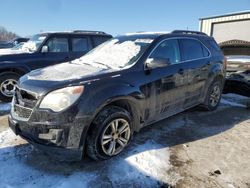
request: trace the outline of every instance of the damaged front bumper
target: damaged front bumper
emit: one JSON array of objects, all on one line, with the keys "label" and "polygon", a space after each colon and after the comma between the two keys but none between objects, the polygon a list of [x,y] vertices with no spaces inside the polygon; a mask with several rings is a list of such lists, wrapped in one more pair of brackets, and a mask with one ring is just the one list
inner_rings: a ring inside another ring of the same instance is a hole
[{"label": "damaged front bumper", "polygon": [[12,109],[10,114],[8,118],[10,128],[12,129],[15,134],[20,136],[36,147],[38,149],[43,151],[47,154],[51,155],[57,159],[65,161],[72,161],[81,160],[83,155],[84,147],[83,148],[86,135],[87,129],[87,118],[79,118],[76,116],[78,107],[74,106],[66,112],[60,113],[54,113],[48,110],[33,109],[31,114],[28,119],[19,118],[17,113],[14,110],[14,104],[12,104]]},{"label": "damaged front bumper", "polygon": [[34,146],[34,147],[59,160],[66,161],[70,161],[81,160],[82,156],[82,151],[84,151],[80,148],[76,149],[77,148],[67,148],[49,145],[45,145],[40,143],[36,141],[33,136],[30,135],[25,133],[20,129],[20,125],[16,122],[12,120],[11,116],[9,116],[9,125],[10,127],[16,135],[20,135],[19,136],[27,141]]}]

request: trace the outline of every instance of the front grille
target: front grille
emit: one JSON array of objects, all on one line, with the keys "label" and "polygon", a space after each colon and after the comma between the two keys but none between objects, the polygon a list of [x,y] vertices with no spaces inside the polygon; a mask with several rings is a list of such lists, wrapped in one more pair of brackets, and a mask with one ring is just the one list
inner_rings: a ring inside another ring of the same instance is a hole
[{"label": "front grille", "polygon": [[32,111],[33,110],[25,107],[19,106],[21,105],[14,104],[13,109],[13,110],[15,114],[16,115],[21,118],[28,119],[29,119],[30,115],[31,116]]},{"label": "front grille", "polygon": [[38,99],[36,95],[36,94],[33,93],[16,87],[14,98],[13,108],[12,109],[13,115],[17,116],[15,117],[17,118],[21,118],[24,120],[28,120],[30,117],[32,113],[32,109],[36,106]]},{"label": "front grille", "polygon": [[15,95],[16,99],[16,103],[22,106],[29,108],[34,108],[36,104],[38,99],[37,100],[37,96],[34,93],[21,89],[17,87],[16,88]]}]

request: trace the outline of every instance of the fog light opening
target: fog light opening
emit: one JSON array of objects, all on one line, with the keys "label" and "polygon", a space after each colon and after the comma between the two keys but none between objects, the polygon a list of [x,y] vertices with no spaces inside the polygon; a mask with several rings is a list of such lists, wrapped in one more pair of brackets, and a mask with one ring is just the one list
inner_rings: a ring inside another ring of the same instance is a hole
[{"label": "fog light opening", "polygon": [[39,136],[39,140],[40,139],[46,140],[56,144],[59,143],[62,137],[63,129],[49,129],[49,132],[47,133],[39,134],[38,138]]}]

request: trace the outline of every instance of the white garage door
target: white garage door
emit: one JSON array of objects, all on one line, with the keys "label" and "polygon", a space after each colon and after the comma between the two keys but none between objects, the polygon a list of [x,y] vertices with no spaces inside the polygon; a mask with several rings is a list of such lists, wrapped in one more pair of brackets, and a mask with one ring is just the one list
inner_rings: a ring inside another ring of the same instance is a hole
[{"label": "white garage door", "polygon": [[213,24],[212,36],[215,38],[218,43],[223,42],[230,40],[238,39],[239,40],[250,41],[250,20],[246,20],[242,21],[238,21],[221,23],[217,23]]}]

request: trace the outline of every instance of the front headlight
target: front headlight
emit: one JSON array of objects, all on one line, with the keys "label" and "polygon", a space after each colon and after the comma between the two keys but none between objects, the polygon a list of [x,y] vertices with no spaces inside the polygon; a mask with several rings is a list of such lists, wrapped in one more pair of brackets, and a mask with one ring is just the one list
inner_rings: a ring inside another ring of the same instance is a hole
[{"label": "front headlight", "polygon": [[50,109],[54,111],[55,112],[59,112],[67,108],[73,104],[80,96],[82,94],[84,90],[84,86],[74,86],[72,87],[68,87],[61,89],[56,90],[49,93],[45,96],[40,105],[40,108],[45,109]]}]

